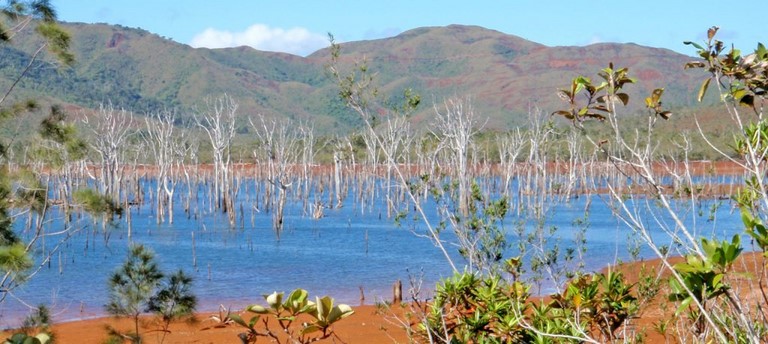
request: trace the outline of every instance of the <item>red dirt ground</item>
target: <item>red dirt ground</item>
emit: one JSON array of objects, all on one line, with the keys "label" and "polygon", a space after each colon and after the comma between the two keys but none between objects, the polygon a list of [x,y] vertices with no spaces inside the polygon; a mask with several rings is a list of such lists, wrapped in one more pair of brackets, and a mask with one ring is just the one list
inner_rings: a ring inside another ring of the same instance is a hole
[{"label": "red dirt ground", "polygon": [[[403,309],[396,307],[390,310],[382,310],[370,305],[354,307],[356,313],[334,325],[338,338],[330,337],[317,343],[368,343],[372,344],[395,343],[408,343],[408,337],[395,317],[403,318]],[[240,343],[237,334],[243,332],[242,328],[234,324],[216,328],[217,323],[210,319],[211,315],[219,314],[215,311],[197,313],[195,323],[173,323],[164,343],[172,344],[183,343]],[[99,318],[93,319],[55,324],[53,328],[57,343],[103,343],[107,337],[107,326],[128,332],[132,327],[132,323],[129,319]],[[663,289],[657,297],[644,306],[639,316],[631,320],[635,330],[645,333],[645,343],[663,343],[666,339],[654,330],[654,324],[662,320],[669,319],[676,306],[669,304],[665,305]],[[662,277],[668,276],[657,259],[643,262],[634,262],[613,267],[624,273],[630,283],[636,282],[643,265],[649,272],[660,271]],[[735,265],[737,271],[748,271],[765,265],[765,259],[759,254],[745,253]],[[142,319],[142,333],[144,333],[144,343],[160,343],[160,334],[158,325],[153,323],[150,317]],[[738,287],[739,281],[735,281],[734,290],[741,290],[740,296],[756,295],[756,291]],[[1,332],[0,338],[7,338],[10,332]],[[258,342],[271,342],[266,338],[260,338]],[[673,263],[682,260],[675,257]],[[666,286],[666,282],[661,282],[661,287]],[[673,342],[677,341],[673,338],[667,338]],[[249,314],[243,314],[247,320]]]}]

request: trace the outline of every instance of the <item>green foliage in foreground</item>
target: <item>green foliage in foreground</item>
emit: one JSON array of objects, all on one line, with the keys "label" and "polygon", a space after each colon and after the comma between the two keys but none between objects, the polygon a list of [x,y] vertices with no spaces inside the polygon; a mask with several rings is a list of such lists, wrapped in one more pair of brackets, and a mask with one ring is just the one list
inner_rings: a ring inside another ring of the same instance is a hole
[{"label": "green foliage in foreground", "polygon": [[136,244],[131,246],[128,257],[123,265],[113,273],[108,282],[110,297],[109,303],[105,306],[108,313],[117,316],[124,316],[132,318],[134,325],[134,333],[124,335],[113,329],[111,331],[136,343],[141,343],[141,336],[139,330],[139,316],[148,311],[157,314],[161,319],[163,326],[161,330],[165,334],[171,321],[190,315],[194,312],[197,304],[197,299],[191,291],[192,278],[180,271],[169,276],[165,284],[163,281],[164,275],[155,261],[154,253],[143,245]]},{"label": "green foliage in foreground", "polygon": [[[740,234],[728,240],[696,239],[697,232],[678,220],[680,209],[671,206],[653,168],[658,159],[678,157],[657,152],[656,147],[661,144],[653,134],[661,120],[668,121],[676,116],[662,106],[663,88],[655,88],[645,100],[645,127],[635,128],[620,119],[615,108],[630,104],[630,95],[623,89],[636,81],[629,76],[629,70],[610,64],[599,72],[600,83],[580,75],[567,87],[558,93],[569,108],[551,113],[567,120],[592,143],[591,148],[606,158],[622,173],[627,173],[628,164],[637,180],[650,188],[651,193],[676,221],[674,233],[668,232],[685,256],[685,262],[672,265],[668,259],[668,248],[659,247],[648,233],[647,225],[624,207],[614,208],[614,215],[626,220],[627,227],[640,235],[671,271],[666,299],[677,304],[677,312],[656,326],[656,330],[670,340],[668,324],[675,323],[676,339],[682,342],[760,343],[768,338],[763,286],[766,270],[764,260],[755,263],[757,279],[746,278],[732,268],[743,250]],[[463,272],[437,284],[434,301],[427,303],[417,303],[416,311],[421,311],[416,341],[433,343],[582,343],[631,342],[642,341],[643,336],[628,325],[641,306],[631,284],[619,273],[577,275],[565,284],[562,292],[551,296],[551,301],[529,301],[530,285],[517,280],[519,257],[504,261],[513,280],[508,280],[489,269],[487,274]],[[703,61],[690,62],[686,68],[703,68],[712,75],[702,83],[698,96],[701,101],[711,84],[717,86],[726,109],[737,124],[732,153],[727,153],[704,137],[704,141],[725,158],[738,157],[738,162],[748,176],[743,188],[733,195],[741,211],[746,233],[763,252],[763,257],[768,257],[768,231],[764,225],[768,206],[768,188],[765,184],[768,150],[768,122],[763,116],[768,90],[768,50],[760,43],[753,54],[743,55],[736,48],[726,53],[723,43],[714,39],[717,27],[709,29],[707,47],[695,44]],[[641,275],[638,294],[645,300],[654,298],[660,287]],[[590,121],[610,123],[606,136],[595,138],[587,126]],[[736,286],[760,289],[752,296],[736,292]],[[677,146],[688,162],[690,147]],[[623,194],[611,194],[617,203],[624,204]],[[741,109],[747,109],[749,117],[739,115]],[[492,213],[484,213],[483,218],[492,220]],[[356,93],[342,94],[348,100]]]},{"label": "green foliage in foreground", "polygon": [[[39,229],[26,243],[14,232],[12,210],[23,212],[28,211],[43,222],[48,208],[48,190],[38,174],[31,168],[12,168],[8,162],[12,160],[11,148],[19,132],[12,132],[11,137],[0,138],[0,274],[4,275],[0,288],[0,300],[4,300],[9,292],[23,283],[28,276],[26,271],[34,265],[33,253],[39,252],[34,244],[42,235],[49,236]],[[57,25],[55,10],[47,0],[7,0],[0,3],[0,49],[5,49],[26,31],[34,30],[33,53],[24,64],[7,64],[14,72],[9,84],[4,84],[0,93],[0,125],[5,132],[11,123],[40,109],[37,100],[17,100],[9,104],[15,89],[31,71],[36,62],[46,51],[62,65],[71,67],[75,58],[69,50],[70,36]],[[56,168],[84,153],[86,146],[77,136],[73,126],[64,124],[64,114],[59,107],[51,106],[49,115],[40,123],[37,133],[39,137],[35,144],[24,148],[32,148],[34,159],[25,161],[29,165],[42,161],[49,162]],[[25,342],[31,338],[15,337]],[[42,337],[35,340],[41,341]]]},{"label": "green foliage in foreground", "polygon": [[121,216],[123,211],[122,207],[116,204],[116,202],[107,195],[103,195],[91,189],[79,189],[73,195],[73,199],[85,209],[89,213],[93,215],[100,215],[107,221],[111,220],[114,215]]},{"label": "green foliage in foreground", "polygon": [[551,301],[530,301],[530,285],[518,281],[510,282],[498,276],[482,276],[465,272],[457,274],[440,282],[437,286],[434,299],[427,307],[427,317],[420,327],[416,335],[425,341],[437,343],[467,343],[472,342],[495,343],[580,343],[586,335],[604,342],[612,342],[617,339],[619,330],[638,310],[638,300],[632,294],[633,285],[628,284],[621,273],[613,272],[582,276],[570,282],[562,292],[551,296]]},{"label": "green foliage in foreground", "polygon": [[[334,305],[334,299],[328,296],[316,297],[314,302],[308,300],[308,291],[301,289],[295,289],[286,298],[283,292],[264,295],[267,307],[256,304],[247,307],[246,311],[256,314],[247,322],[238,315],[230,315],[231,320],[246,329],[240,336],[243,343],[255,343],[259,337],[266,337],[278,342],[282,342],[278,334],[287,335],[288,342],[309,343],[335,336],[332,325],[354,313],[351,307],[345,304]],[[312,320],[299,323],[299,316],[307,316]],[[264,324],[264,330],[255,328],[260,321]],[[271,324],[271,320],[277,324]]]},{"label": "green foliage in foreground", "polygon": [[3,344],[46,344],[51,342],[51,336],[45,333],[40,333],[34,336],[29,335],[22,333],[17,333],[12,336],[6,340]]},{"label": "green foliage in foreground", "polygon": [[19,332],[14,334],[3,342],[3,344],[45,344],[54,342],[54,336],[51,332],[50,328],[52,323],[49,310],[46,306],[40,305],[35,312],[27,317],[23,322]]},{"label": "green foliage in foreground", "polygon": [[[723,104],[741,132],[735,134],[731,148],[748,177],[743,188],[732,196],[741,210],[746,234],[753,238],[758,248],[765,252],[768,241],[768,232],[763,224],[767,205],[768,190],[764,183],[766,154],[768,145],[768,125],[763,115],[768,89],[768,50],[760,43],[752,54],[744,55],[735,47],[726,52],[724,43],[714,38],[719,28],[713,27],[707,31],[707,45],[685,42],[697,48],[700,60],[687,63],[684,68],[704,69],[711,75],[702,82],[697,97],[700,102],[710,87],[717,87]],[[743,250],[739,234],[729,240],[720,241],[704,238],[697,244],[687,229],[682,229],[691,244],[685,253],[685,262],[674,265],[669,284],[668,300],[679,303],[675,316],[678,323],[686,325],[683,335],[704,342],[764,342],[767,335],[765,317],[761,305],[752,306],[750,300],[742,300],[733,287],[741,279],[732,267]],[[569,105],[568,109],[552,113],[570,119],[579,128],[583,122],[591,120],[608,121],[616,132],[616,138],[602,141],[597,147],[613,161],[624,162],[625,156],[633,156],[631,162],[640,170],[649,166],[653,158],[649,148],[653,141],[644,142],[645,148],[630,147],[621,136],[621,128],[617,123],[615,106],[629,104],[630,98],[623,90],[624,86],[635,82],[628,75],[628,68],[614,68],[612,64],[598,74],[604,80],[599,84],[594,84],[586,77],[576,77],[569,88],[560,90],[560,95]],[[657,118],[669,119],[672,113],[661,108],[663,89],[659,87],[644,101],[649,112],[647,133],[653,132]],[[640,175],[644,181],[656,188],[655,197],[664,198],[651,172]],[[757,270],[760,281],[764,279],[765,266]],[[744,109],[751,115],[744,117],[740,112]],[[646,239],[648,244],[655,248],[652,239]],[[752,307],[756,307],[759,311],[753,314]],[[666,257],[663,253],[660,257],[666,261]],[[762,282],[757,285],[762,289]]]}]

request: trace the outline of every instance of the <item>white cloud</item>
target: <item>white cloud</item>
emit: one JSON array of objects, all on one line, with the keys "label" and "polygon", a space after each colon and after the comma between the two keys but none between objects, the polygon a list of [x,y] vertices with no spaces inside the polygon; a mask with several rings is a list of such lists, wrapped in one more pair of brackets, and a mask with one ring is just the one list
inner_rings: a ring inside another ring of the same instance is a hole
[{"label": "white cloud", "polygon": [[604,39],[599,35],[593,35],[588,44],[590,45],[592,44],[603,43],[604,41]]},{"label": "white cloud", "polygon": [[305,56],[321,48],[328,46],[328,41],[325,35],[314,33],[304,28],[296,27],[289,29],[273,28],[263,24],[255,24],[240,32],[231,32],[209,28],[193,37],[190,45],[194,47],[219,48],[243,46],[250,46],[256,49],[261,50],[283,52]]}]

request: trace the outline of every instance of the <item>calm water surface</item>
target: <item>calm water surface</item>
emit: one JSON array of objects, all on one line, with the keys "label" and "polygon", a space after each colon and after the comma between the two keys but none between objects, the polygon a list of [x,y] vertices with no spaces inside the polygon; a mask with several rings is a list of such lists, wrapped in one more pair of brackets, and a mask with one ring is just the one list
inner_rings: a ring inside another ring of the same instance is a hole
[{"label": "calm water surface", "polygon": [[[174,224],[157,224],[151,205],[131,208],[133,242],[144,244],[156,252],[160,267],[168,273],[180,269],[194,276],[194,289],[200,300],[199,310],[214,312],[220,304],[236,310],[254,302],[263,303],[262,294],[304,288],[313,296],[331,295],[339,302],[358,305],[362,286],[367,304],[391,298],[391,285],[397,279],[402,279],[405,290],[410,276],[423,278],[425,289],[430,291],[440,279],[451,275],[450,265],[431,241],[414,233],[424,234],[424,226],[407,218],[400,227],[386,217],[386,210],[375,202],[364,210],[349,197],[343,208],[325,210],[325,217],[315,220],[306,215],[300,203],[289,203],[286,209],[285,227],[278,241],[271,225],[271,213],[256,211],[252,202],[241,197],[243,219],[238,211],[238,225],[233,230],[223,214],[200,210],[198,217],[185,214],[178,200]],[[0,321],[5,327],[18,325],[19,319],[28,313],[28,305],[48,304],[58,321],[72,320],[104,315],[103,306],[107,301],[107,281],[110,274],[123,263],[129,244],[126,223],[118,223],[107,240],[99,230],[82,230],[66,242],[43,269],[2,304]],[[588,271],[596,270],[620,259],[629,259],[628,249],[632,244],[627,230],[597,197],[591,203],[586,234],[588,249],[584,258]],[[551,240],[565,247],[572,246],[577,227],[573,223],[575,218],[583,218],[587,200],[582,196],[550,207],[547,225],[559,228]],[[686,214],[686,222],[695,223],[701,234],[723,236],[741,231],[738,218],[732,214],[729,202],[721,203],[716,212],[717,222],[709,221],[709,207],[716,201],[710,201],[707,205]],[[504,223],[512,241],[517,219],[512,213]],[[448,247],[456,264],[464,265],[454,245]],[[60,220],[50,224],[51,230],[61,226]],[[641,249],[641,256],[651,257],[649,250]],[[444,237],[449,245],[453,238],[447,233]],[[435,221],[434,208],[428,215]],[[81,219],[81,223],[91,224],[89,219]],[[55,212],[49,218],[61,219]],[[514,249],[507,256],[515,255]]]}]

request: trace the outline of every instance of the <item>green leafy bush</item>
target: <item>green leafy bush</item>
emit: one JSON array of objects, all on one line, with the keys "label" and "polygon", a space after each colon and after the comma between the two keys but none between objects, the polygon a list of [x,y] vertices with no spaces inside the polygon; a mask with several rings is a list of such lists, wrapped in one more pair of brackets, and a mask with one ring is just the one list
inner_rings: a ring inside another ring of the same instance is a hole
[{"label": "green leafy bush", "polygon": [[[303,289],[296,289],[289,294],[286,299],[283,292],[264,295],[266,306],[254,304],[247,307],[246,311],[254,314],[247,323],[241,316],[234,314],[229,316],[235,323],[245,328],[247,331],[239,336],[244,343],[254,343],[260,337],[267,337],[279,343],[288,342],[309,343],[328,338],[334,335],[332,325],[354,313],[351,307],[345,304],[334,305],[334,299],[328,296],[316,297],[314,302],[308,300],[308,292]],[[307,316],[310,320],[299,323],[299,316]],[[263,329],[257,328],[260,319],[263,325]],[[269,322],[274,321],[275,325]]]},{"label": "green leafy bush", "polygon": [[109,301],[106,307],[107,312],[115,316],[126,316],[132,318],[134,325],[134,332],[130,334],[122,334],[112,328],[110,331],[135,343],[140,343],[141,339],[139,323],[139,317],[146,312],[155,312],[161,319],[163,324],[161,342],[164,340],[170,322],[179,318],[193,313],[197,304],[197,300],[191,290],[192,279],[181,271],[169,276],[165,284],[163,281],[164,275],[155,261],[154,254],[151,250],[140,244],[131,245],[128,257],[122,266],[112,274],[109,280]]},{"label": "green leafy bush", "polygon": [[628,283],[620,272],[611,272],[583,276],[569,282],[562,293],[551,295],[549,301],[530,300],[530,285],[518,281],[510,282],[498,276],[481,276],[466,272],[457,274],[440,282],[437,286],[434,299],[428,306],[426,319],[419,327],[418,338],[426,342],[447,343],[467,343],[472,342],[495,343],[509,343],[528,342],[543,343],[563,341],[568,342],[580,342],[590,337],[603,342],[621,341],[617,333],[638,310],[638,302],[632,291],[633,285]]}]

